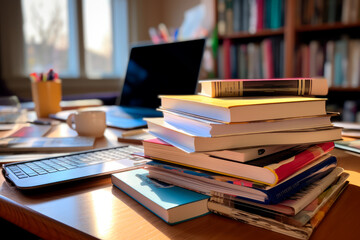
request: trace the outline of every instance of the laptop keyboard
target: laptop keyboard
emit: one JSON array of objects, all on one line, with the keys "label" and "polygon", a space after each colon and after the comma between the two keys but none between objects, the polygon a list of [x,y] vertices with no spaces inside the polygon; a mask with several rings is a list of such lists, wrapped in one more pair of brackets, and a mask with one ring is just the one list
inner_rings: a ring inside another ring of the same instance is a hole
[{"label": "laptop keyboard", "polygon": [[29,178],[41,175],[49,174],[57,172],[62,171],[89,166],[115,160],[128,159],[139,162],[139,165],[143,163],[145,159],[143,157],[139,157],[131,154],[144,151],[142,149],[134,146],[127,146],[123,147],[120,147],[108,149],[100,149],[87,152],[81,152],[69,155],[37,160],[14,164],[8,164],[7,169],[14,173],[15,176],[20,179]]}]

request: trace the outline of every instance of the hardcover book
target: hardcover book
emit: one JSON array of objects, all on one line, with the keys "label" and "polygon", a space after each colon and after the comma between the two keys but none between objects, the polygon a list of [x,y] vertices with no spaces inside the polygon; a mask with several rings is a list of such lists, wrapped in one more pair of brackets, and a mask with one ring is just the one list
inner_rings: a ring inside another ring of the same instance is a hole
[{"label": "hardcover book", "polygon": [[147,170],[143,169],[134,170],[113,174],[111,178],[113,185],[123,191],[135,200],[141,204],[163,220],[169,224],[175,224],[201,216],[208,213],[207,204],[209,196],[198,193],[182,188],[163,183],[149,179]]},{"label": "hardcover book", "polygon": [[260,120],[279,119],[294,117],[299,117],[321,115],[325,115],[326,113],[325,104],[326,98],[304,97],[295,96],[293,97],[288,96],[246,97],[235,97],[213,98],[200,95],[167,95],[165,96],[160,96],[161,100],[161,107],[167,110],[173,110],[191,114],[225,122],[243,122]]},{"label": "hardcover book", "polygon": [[203,193],[211,196],[215,194],[225,194],[235,196],[239,198],[265,204],[277,204],[305,187],[322,178],[332,171],[337,166],[337,161],[334,156],[326,155],[306,166],[296,174],[289,177],[282,182],[274,186],[267,186],[267,185],[238,178],[229,177],[222,175],[172,164],[155,161],[151,161],[146,164],[149,171],[149,176],[158,180]]},{"label": "hardcover book", "polygon": [[230,135],[215,137],[200,137],[186,132],[167,123],[161,118],[147,118],[146,120],[148,125],[149,133],[158,138],[176,147],[181,149],[186,152],[196,152],[213,151],[238,148],[247,148],[261,146],[299,144],[306,144],[333,141],[341,139],[341,128],[330,127],[328,128],[321,128],[287,131],[267,132],[263,133]]},{"label": "hardcover book", "polygon": [[[245,163],[236,162],[232,160],[210,157],[202,156],[201,153],[197,153],[189,154],[168,144],[164,144],[158,140],[148,140],[144,142],[144,152],[145,156],[162,161],[169,162],[192,167],[239,178],[243,178],[273,186],[277,184],[298,171],[315,160],[334,149],[334,143],[330,142],[322,143],[311,146],[305,145],[296,146],[289,149],[260,158],[256,160],[249,161]],[[155,143],[155,147],[151,148]]]},{"label": "hardcover book", "polygon": [[[271,78],[269,79],[235,79],[213,80],[200,81],[201,86],[201,90],[200,94],[210,97],[231,97],[254,96],[275,96],[273,95],[302,96],[327,95],[328,89],[327,80],[324,78]],[[269,69],[273,69],[270,66]]]}]

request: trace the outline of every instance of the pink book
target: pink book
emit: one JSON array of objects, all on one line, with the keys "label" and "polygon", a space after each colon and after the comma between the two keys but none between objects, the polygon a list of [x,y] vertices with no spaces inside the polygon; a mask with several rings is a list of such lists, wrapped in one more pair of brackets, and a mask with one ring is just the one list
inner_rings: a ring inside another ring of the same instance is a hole
[{"label": "pink book", "polygon": [[264,0],[257,0],[257,24],[256,28],[258,32],[259,31],[263,29],[263,24],[264,18],[263,20],[264,14]]},{"label": "pink book", "polygon": [[231,60],[230,56],[231,46],[231,41],[229,39],[225,39],[223,43],[224,59],[224,77],[226,78],[230,78],[231,76]]}]

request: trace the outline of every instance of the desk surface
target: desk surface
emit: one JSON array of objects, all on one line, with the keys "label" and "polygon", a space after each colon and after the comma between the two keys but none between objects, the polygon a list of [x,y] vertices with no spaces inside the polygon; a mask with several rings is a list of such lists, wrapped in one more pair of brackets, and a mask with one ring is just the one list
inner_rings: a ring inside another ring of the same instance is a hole
[{"label": "desk surface", "polygon": [[[10,186],[0,175],[0,217],[5,219],[45,239],[89,239],[93,238],[108,239],[294,239],[284,235],[255,227],[223,217],[212,214],[173,226],[168,225],[118,189],[112,186],[110,177],[104,177],[72,183],[34,192],[21,192]],[[340,166],[350,173],[350,184],[334,205],[318,228],[313,234],[311,239],[358,239],[360,232],[360,157],[336,149],[332,153],[338,157]],[[106,129],[106,138],[98,139],[95,146],[99,147],[116,145],[119,132],[115,129]],[[75,134],[61,123],[49,136],[67,136]]]}]

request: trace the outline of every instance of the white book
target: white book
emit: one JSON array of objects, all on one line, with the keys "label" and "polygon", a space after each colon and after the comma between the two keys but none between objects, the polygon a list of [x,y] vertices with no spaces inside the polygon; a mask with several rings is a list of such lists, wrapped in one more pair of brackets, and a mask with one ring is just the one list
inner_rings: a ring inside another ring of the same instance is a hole
[{"label": "white book", "polygon": [[247,148],[259,146],[282,145],[315,143],[332,141],[341,139],[341,128],[329,127],[331,128],[322,128],[303,130],[285,131],[261,133],[251,134],[233,135],[217,137],[200,137],[190,134],[167,123],[161,118],[149,118],[144,120],[146,120],[148,124],[149,132],[156,137],[161,139],[181,149],[186,152],[195,152],[212,151],[239,148]]},{"label": "white book", "polygon": [[229,149],[217,151],[213,151],[197,153],[193,153],[189,154],[159,139],[156,138],[146,139],[143,142],[145,156],[150,156],[164,158],[170,158],[167,156],[171,156],[172,161],[181,162],[185,160],[187,162],[203,162],[209,164],[209,163],[219,161],[219,158],[226,160],[230,160],[233,162],[247,162],[258,158],[263,157],[286,150],[294,147],[298,145],[283,145],[265,146],[250,148],[233,149]]},{"label": "white book", "polygon": [[159,109],[163,112],[165,122],[196,136],[209,137],[243,134],[267,132],[284,131],[325,127],[332,127],[331,117],[337,114],[331,114],[315,116],[301,117],[271,120],[231,123],[226,123],[196,116],[191,114],[188,114],[177,111],[171,111],[163,109]]}]

